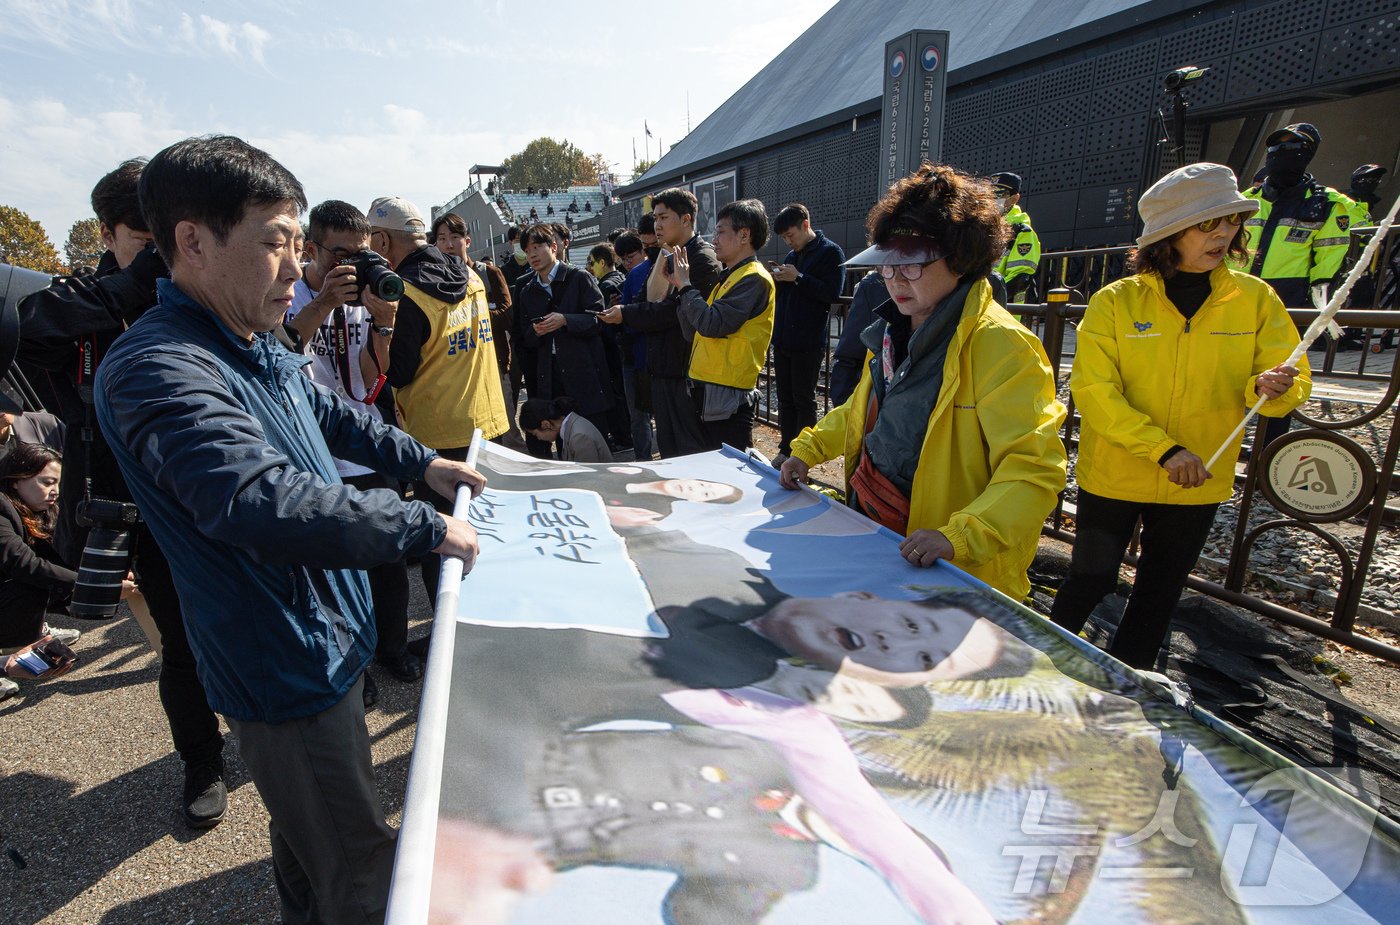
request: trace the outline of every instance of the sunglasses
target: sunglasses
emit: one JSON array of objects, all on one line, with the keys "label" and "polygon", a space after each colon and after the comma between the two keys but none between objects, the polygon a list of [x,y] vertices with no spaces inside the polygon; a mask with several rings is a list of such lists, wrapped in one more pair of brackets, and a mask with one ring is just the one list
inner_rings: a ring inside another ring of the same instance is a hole
[{"label": "sunglasses", "polygon": [[1289,141],[1287,142],[1281,142],[1266,148],[1267,153],[1286,152],[1310,149],[1311,145],[1309,143],[1301,141]]},{"label": "sunglasses", "polygon": [[887,281],[893,279],[897,273],[908,281],[915,281],[921,278],[925,268],[944,258],[924,263],[903,264],[895,265],[883,265],[879,267],[880,276]]},{"label": "sunglasses", "polygon": [[1222,222],[1227,222],[1232,226],[1238,227],[1245,221],[1250,213],[1241,212],[1225,216],[1208,219],[1199,223],[1195,226],[1198,230],[1204,233],[1208,233],[1214,231]]}]

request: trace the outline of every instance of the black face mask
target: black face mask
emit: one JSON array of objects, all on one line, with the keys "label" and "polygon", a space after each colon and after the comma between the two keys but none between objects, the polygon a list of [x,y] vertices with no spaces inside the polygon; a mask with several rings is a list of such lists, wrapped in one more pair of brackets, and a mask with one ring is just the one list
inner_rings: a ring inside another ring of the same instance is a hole
[{"label": "black face mask", "polygon": [[1294,186],[1301,182],[1314,155],[1314,151],[1307,147],[1288,149],[1280,149],[1267,153],[1265,163],[1269,183],[1280,189],[1286,189]]}]

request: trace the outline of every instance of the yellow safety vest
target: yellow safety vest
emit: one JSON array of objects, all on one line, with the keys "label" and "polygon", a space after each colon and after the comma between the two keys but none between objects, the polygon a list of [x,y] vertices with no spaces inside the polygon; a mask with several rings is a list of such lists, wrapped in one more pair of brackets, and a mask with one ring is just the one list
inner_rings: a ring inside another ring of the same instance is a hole
[{"label": "yellow safety vest", "polygon": [[738,331],[721,338],[704,337],[698,333],[693,338],[688,376],[693,380],[741,389],[753,389],[765,363],[774,325],[775,285],[767,269],[758,260],[752,260],[740,267],[714,287],[707,301],[711,305],[720,300],[741,280],[756,275],[765,281],[768,291],[767,304],[763,311],[742,325]]},{"label": "yellow safety vest", "polygon": [[466,297],[459,303],[448,303],[429,296],[413,284],[405,282],[405,293],[423,312],[431,325],[428,338],[422,346],[420,364],[412,383],[394,392],[404,430],[421,443],[436,450],[469,445],[474,428],[480,427],[486,440],[501,435],[508,428],[485,288],[479,277],[471,272]]}]

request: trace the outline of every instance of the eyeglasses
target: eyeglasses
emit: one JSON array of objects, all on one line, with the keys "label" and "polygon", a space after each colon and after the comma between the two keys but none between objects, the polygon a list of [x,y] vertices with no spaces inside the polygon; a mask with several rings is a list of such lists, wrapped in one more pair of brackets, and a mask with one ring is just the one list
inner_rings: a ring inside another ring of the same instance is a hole
[{"label": "eyeglasses", "polygon": [[943,258],[923,263],[888,265],[883,265],[879,267],[880,276],[887,281],[894,278],[897,271],[900,276],[909,281],[915,281],[921,278],[926,267],[930,266]]},{"label": "eyeglasses", "polygon": [[329,248],[321,242],[308,239],[305,243],[316,245],[320,251],[328,254],[338,261],[352,258],[356,252],[352,250],[342,247]]},{"label": "eyeglasses", "polygon": [[1237,227],[1241,225],[1246,219],[1250,213],[1241,212],[1225,216],[1208,219],[1199,223],[1195,226],[1198,230],[1204,233],[1210,233],[1220,226],[1222,221],[1227,222],[1231,225]]}]

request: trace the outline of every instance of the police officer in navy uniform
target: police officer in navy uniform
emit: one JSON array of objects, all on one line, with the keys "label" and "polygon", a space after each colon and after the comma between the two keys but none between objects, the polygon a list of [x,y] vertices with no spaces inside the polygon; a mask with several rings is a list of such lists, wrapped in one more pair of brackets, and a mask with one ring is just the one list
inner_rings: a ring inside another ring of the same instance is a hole
[{"label": "police officer in navy uniform", "polygon": [[1041,255],[1041,246],[1037,235],[1031,226],[1028,214],[1020,207],[1022,178],[1015,173],[1001,172],[990,176],[1005,221],[1011,226],[1012,236],[1007,250],[995,269],[1006,285],[1006,302],[1025,303],[1039,298],[1034,284]]}]

